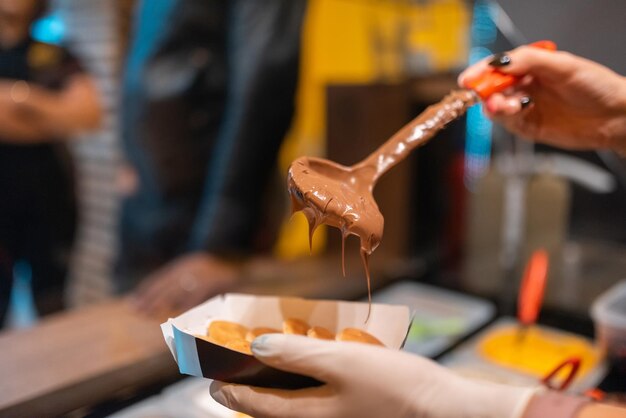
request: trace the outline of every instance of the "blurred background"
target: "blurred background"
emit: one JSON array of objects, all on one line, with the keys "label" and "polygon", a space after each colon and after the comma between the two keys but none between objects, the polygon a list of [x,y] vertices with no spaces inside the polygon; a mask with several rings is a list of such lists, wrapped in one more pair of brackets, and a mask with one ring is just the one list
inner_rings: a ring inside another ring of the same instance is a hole
[{"label": "blurred background", "polygon": [[[368,293],[355,239],[347,240],[347,279],[341,278],[341,238],[338,230],[319,228],[309,250],[308,227],[302,214],[291,215],[285,181],[288,164],[300,155],[324,156],[347,166],[361,160],[412,118],[456,87],[456,75],[469,64],[496,52],[541,39],[553,39],[561,49],[588,57],[626,75],[626,56],[622,52],[624,4],[618,0],[583,1],[443,0],[274,0],[259,6],[252,1],[158,0],[0,0],[0,16],[28,29],[20,39],[1,33],[0,112],[15,112],[25,126],[0,128],[1,205],[0,270],[4,332],[36,326],[45,313],[92,308],[130,294],[143,313],[160,320],[226,290],[359,300]],[[375,290],[398,280],[427,283],[491,300],[501,314],[514,314],[516,293],[524,264],[534,249],[549,250],[551,267],[543,320],[589,334],[593,331],[588,313],[592,300],[626,275],[626,162],[611,152],[569,152],[522,141],[492,125],[476,106],[381,180],[374,193],[385,219],[385,238],[371,259]]]}]

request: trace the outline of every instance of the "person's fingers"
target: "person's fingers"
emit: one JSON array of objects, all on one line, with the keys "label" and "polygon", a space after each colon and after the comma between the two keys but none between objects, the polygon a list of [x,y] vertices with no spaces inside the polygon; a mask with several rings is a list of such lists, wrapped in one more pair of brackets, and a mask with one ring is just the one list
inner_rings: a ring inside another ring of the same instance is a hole
[{"label": "person's fingers", "polygon": [[137,308],[139,311],[144,313],[148,315],[156,317],[162,315],[162,313],[172,311],[175,309],[175,302],[173,299],[175,294],[173,292],[166,291],[153,295],[148,298],[142,299],[139,304]]},{"label": "person's fingers", "polygon": [[151,306],[154,302],[155,297],[157,297],[161,288],[166,284],[159,282],[151,282],[150,285],[137,290],[133,294],[133,301],[136,308],[140,311],[144,312],[149,310]]},{"label": "person's fingers", "polygon": [[367,346],[363,344],[329,341],[293,335],[273,334],[267,334],[259,337],[252,342],[251,348],[254,356],[266,364],[282,370],[301,374],[313,377],[323,382],[332,383],[342,381],[344,375],[350,372],[350,364],[357,358],[367,358],[375,353],[363,353],[363,350],[384,349],[384,348]]},{"label": "person's fingers", "polygon": [[495,93],[488,98],[488,99],[484,101],[484,106],[485,112],[490,118],[494,115],[499,113],[502,107],[506,100],[505,96],[501,93]]},{"label": "person's fingers", "polygon": [[149,276],[139,282],[133,293],[133,296],[136,297],[146,292],[153,285],[155,277]]},{"label": "person's fingers", "polygon": [[575,72],[578,66],[577,61],[582,59],[563,51],[550,51],[530,46],[521,46],[511,51],[497,54],[486,58],[469,67],[460,74],[457,81],[460,87],[467,87],[467,82],[477,78],[487,71],[492,71],[494,68],[501,72],[519,76],[534,75],[549,81],[555,80],[562,81],[562,79],[571,75]]},{"label": "person's fingers", "polygon": [[542,137],[541,126],[541,117],[540,113],[533,109],[534,105],[531,99],[525,109],[511,115],[503,113],[491,114],[487,111],[487,115],[495,122],[503,126],[506,130],[526,139],[532,140],[536,140]]},{"label": "person's fingers", "polygon": [[136,290],[132,295],[132,304],[134,308],[138,311],[143,313],[147,313],[152,300],[149,296],[148,298],[147,295],[148,287],[146,290],[140,292]]},{"label": "person's fingers", "polygon": [[517,92],[507,96],[499,93],[491,95],[485,102],[485,109],[488,116],[494,118],[494,117],[513,116],[524,110],[528,109],[532,104],[532,99],[526,92]]},{"label": "person's fingers", "polygon": [[488,65],[493,68],[497,68],[498,71],[518,76],[530,74],[548,80],[557,80],[562,81],[562,79],[571,75],[577,70],[576,58],[567,52],[559,51],[550,51],[530,46],[522,46],[503,54],[497,54]]},{"label": "person's fingers", "polygon": [[150,313],[165,309],[170,309],[174,307],[174,303],[171,303],[181,289],[178,288],[178,283],[172,276],[160,275],[152,279],[147,279],[151,281],[150,285],[137,292],[135,298],[135,302],[137,309],[143,312]]},{"label": "person's fingers", "polygon": [[489,66],[489,62],[493,59],[493,55],[489,57],[485,58],[467,68],[458,76],[457,81],[458,85],[463,88],[467,87],[466,83],[471,80],[475,79],[482,75],[486,71],[491,71],[491,67]]},{"label": "person's fingers", "polygon": [[157,290],[166,285],[163,280],[164,274],[155,274],[147,277],[141,281],[134,291],[133,295],[136,300],[142,300],[154,293],[159,291]]},{"label": "person's fingers", "polygon": [[133,305],[140,311],[152,315],[165,311],[170,312],[190,308],[217,294],[228,290],[236,281],[236,277],[202,277],[176,269],[169,269],[156,276],[146,279],[147,283],[133,294]]},{"label": "person's fingers", "polygon": [[327,386],[297,390],[281,390],[260,388],[213,381],[210,387],[210,394],[217,402],[231,409],[247,414],[256,418],[284,418],[299,417],[304,418],[311,417],[328,416],[329,407],[333,400],[333,390]]}]

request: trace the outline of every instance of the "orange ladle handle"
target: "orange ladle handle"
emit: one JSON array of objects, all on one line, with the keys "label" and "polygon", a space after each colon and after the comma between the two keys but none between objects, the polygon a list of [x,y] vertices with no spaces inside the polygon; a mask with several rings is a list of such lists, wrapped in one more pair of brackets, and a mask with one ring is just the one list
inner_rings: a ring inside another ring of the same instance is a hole
[{"label": "orange ladle handle", "polygon": [[[521,77],[503,73],[497,69],[491,67],[483,74],[478,78],[466,81],[466,87],[472,90],[483,100],[495,93],[503,91],[519,82]],[[557,46],[554,42],[547,40],[542,40],[530,44],[530,46],[550,51],[556,51]]]},{"label": "orange ladle handle", "polygon": [[534,251],[527,264],[524,272],[518,298],[518,318],[521,324],[527,326],[533,324],[536,320],[542,305],[547,280],[549,265],[549,257],[547,251],[542,249]]}]

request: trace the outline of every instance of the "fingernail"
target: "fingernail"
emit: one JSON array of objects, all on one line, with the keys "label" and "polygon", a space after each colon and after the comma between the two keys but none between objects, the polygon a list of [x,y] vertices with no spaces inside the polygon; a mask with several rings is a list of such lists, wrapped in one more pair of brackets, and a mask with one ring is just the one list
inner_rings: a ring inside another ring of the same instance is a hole
[{"label": "fingernail", "polygon": [[489,65],[495,67],[501,67],[509,65],[511,63],[511,59],[510,56],[504,53],[499,53],[495,55],[494,55],[493,59],[489,62]]},{"label": "fingernail", "polygon": [[521,109],[525,109],[526,108],[531,104],[533,103],[532,99],[528,96],[525,96],[520,99]]},{"label": "fingernail", "polygon": [[281,339],[282,335],[278,334],[267,334],[259,337],[254,340],[251,345],[251,349],[254,355],[262,357],[266,357],[272,355],[276,350],[277,345],[280,344]]},{"label": "fingernail", "polygon": [[222,390],[222,386],[213,384],[210,387],[210,394],[213,399],[217,402],[221,404],[226,406],[227,400],[226,396]]}]

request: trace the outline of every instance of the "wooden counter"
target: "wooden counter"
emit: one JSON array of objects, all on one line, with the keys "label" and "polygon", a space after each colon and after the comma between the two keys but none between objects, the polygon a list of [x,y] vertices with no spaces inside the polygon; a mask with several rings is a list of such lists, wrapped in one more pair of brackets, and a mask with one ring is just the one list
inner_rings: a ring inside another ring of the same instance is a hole
[{"label": "wooden counter", "polygon": [[95,404],[133,387],[141,386],[176,374],[177,370],[169,352],[166,347],[157,321],[141,317],[134,313],[124,300],[118,300],[54,316],[41,322],[38,326],[28,330],[7,332],[0,335],[0,417],[34,417],[57,416],[87,405]]}]

